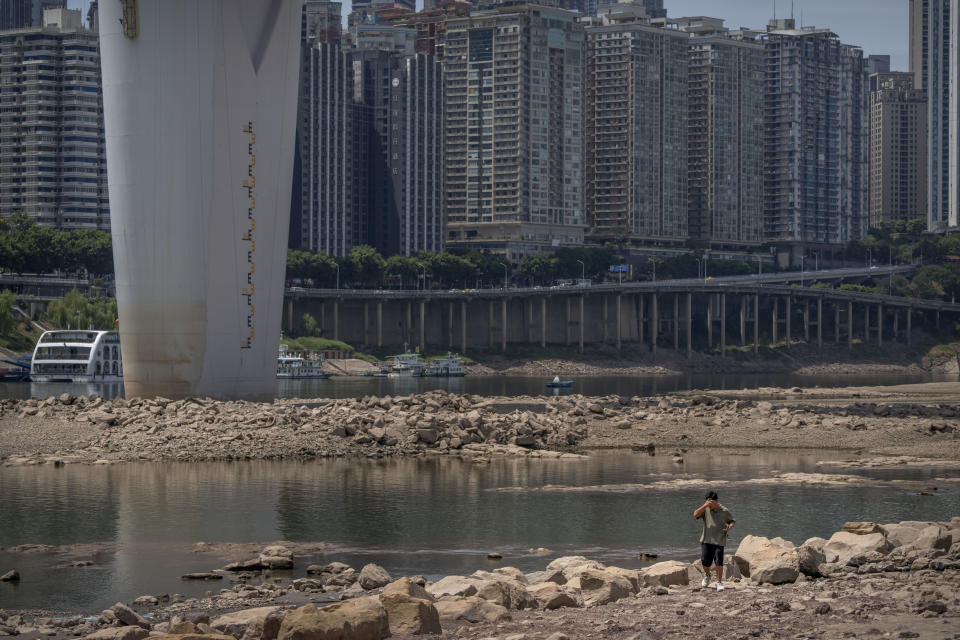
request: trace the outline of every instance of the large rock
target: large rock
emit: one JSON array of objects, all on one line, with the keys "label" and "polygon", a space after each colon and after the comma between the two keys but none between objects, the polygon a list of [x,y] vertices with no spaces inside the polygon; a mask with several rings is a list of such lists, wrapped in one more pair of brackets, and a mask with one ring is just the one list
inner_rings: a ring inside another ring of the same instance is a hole
[{"label": "large rock", "polygon": [[476,594],[478,590],[478,581],[476,579],[462,576],[447,576],[437,582],[426,586],[426,591],[434,598],[439,598],[447,596],[459,596],[463,597],[472,596]]},{"label": "large rock", "polygon": [[633,595],[632,585],[627,579],[620,575],[597,569],[585,569],[580,572],[567,583],[567,587],[575,589],[580,588],[584,606],[598,606],[610,603]]},{"label": "large rock", "polygon": [[843,526],[841,530],[845,532],[852,533],[858,535],[867,535],[877,533],[882,533],[882,529],[879,524],[872,522],[846,522]]},{"label": "large rock", "polygon": [[175,634],[171,633],[153,635],[147,636],[152,640],[233,640],[232,636],[208,633],[204,634],[198,633]]},{"label": "large rock", "polygon": [[342,602],[318,609],[312,604],[297,609],[287,615],[282,622],[277,640],[380,640],[390,635],[387,612],[378,599],[373,597],[363,597]]},{"label": "large rock", "polygon": [[91,640],[142,640],[149,636],[149,632],[141,627],[137,626],[124,626],[120,627],[109,627],[95,632],[85,637]]},{"label": "large rock", "polygon": [[137,626],[148,630],[152,627],[146,619],[129,607],[122,603],[117,602],[111,609],[114,615],[120,623],[124,625]]},{"label": "large rock", "polygon": [[358,580],[360,586],[367,590],[383,587],[390,583],[392,579],[387,571],[378,565],[374,564],[367,564],[361,569]]},{"label": "large rock", "polygon": [[950,530],[938,523],[928,522],[916,522],[909,521],[896,524],[884,525],[883,529],[887,539],[892,547],[905,547],[919,551],[927,551],[938,550],[947,551],[955,540],[955,538]]},{"label": "large rock", "polygon": [[259,558],[259,562],[263,567],[271,569],[293,569],[293,555],[292,551],[285,547],[280,545],[272,545],[264,548],[261,552]]},{"label": "large rock", "polygon": [[[731,555],[725,555],[723,578],[725,581],[738,580],[743,576]],[[693,583],[699,583],[704,576],[703,566],[699,559],[690,564],[687,568],[689,581]],[[715,579],[715,569],[711,566],[711,579]]]},{"label": "large rock", "polygon": [[547,570],[562,571],[572,567],[585,567],[595,569],[603,569],[605,566],[598,562],[590,560],[582,556],[564,556],[551,561],[547,566]]},{"label": "large rock", "polygon": [[481,584],[478,588],[477,596],[509,609],[524,609],[536,607],[536,601],[528,592],[525,586],[517,580],[509,579],[491,580]]},{"label": "large rock", "polygon": [[614,574],[624,578],[630,583],[633,593],[637,593],[640,589],[642,582],[640,571],[621,568],[619,567],[608,567],[604,570],[608,573]]},{"label": "large rock", "polygon": [[582,603],[554,582],[544,582],[527,588],[528,593],[535,599],[539,608],[545,610],[553,610],[564,607],[580,607]]},{"label": "large rock", "polygon": [[433,598],[424,587],[418,584],[407,577],[403,577],[387,585],[382,592],[381,596],[399,593],[415,598],[424,599],[432,602]]},{"label": "large rock", "polygon": [[644,586],[660,586],[667,587],[677,585],[685,585],[689,584],[689,578],[687,570],[687,564],[680,561],[667,561],[652,565],[641,572],[641,578]]},{"label": "large rock", "polygon": [[855,556],[876,552],[883,554],[887,553],[891,548],[890,544],[882,533],[875,533],[863,535],[859,535],[849,532],[841,531],[834,534],[823,548],[826,554],[835,553],[839,564],[844,565]]},{"label": "large rock", "polygon": [[392,593],[380,594],[380,601],[387,613],[390,631],[392,634],[407,633],[416,635],[425,634],[442,634],[439,612],[429,599],[419,598],[397,591]]},{"label": "large rock", "polygon": [[743,539],[734,556],[735,561],[741,573],[759,583],[782,584],[795,581],[799,576],[800,571],[797,551],[793,544],[781,538],[768,539],[761,537],[748,535]]},{"label": "large rock", "polygon": [[815,537],[809,539],[802,544],[797,550],[798,565],[800,570],[804,575],[811,576],[816,576],[820,575],[819,567],[827,561],[824,549],[827,542],[824,538]]},{"label": "large rock", "polygon": [[238,640],[276,640],[281,624],[287,612],[277,607],[268,606],[238,611],[221,616],[211,621],[209,626],[225,635],[232,636]]},{"label": "large rock", "polygon": [[533,585],[547,582],[551,582],[560,585],[566,584],[567,580],[562,570],[547,570],[526,574],[527,583]]},{"label": "large rock", "polygon": [[436,606],[441,620],[461,620],[473,623],[488,622],[492,623],[511,620],[511,616],[506,608],[476,596],[468,597],[448,597],[437,602]]}]

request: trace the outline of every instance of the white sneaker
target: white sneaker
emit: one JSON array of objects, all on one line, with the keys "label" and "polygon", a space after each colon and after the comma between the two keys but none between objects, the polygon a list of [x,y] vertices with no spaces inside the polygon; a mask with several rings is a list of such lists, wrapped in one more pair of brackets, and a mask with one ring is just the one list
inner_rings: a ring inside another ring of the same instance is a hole
[{"label": "white sneaker", "polygon": [[724,589],[723,583],[719,581],[718,580],[715,587],[716,591],[723,591]]},{"label": "white sneaker", "polygon": [[701,587],[704,588],[708,587],[710,583],[710,580],[708,576],[706,576],[702,579],[701,583]]}]

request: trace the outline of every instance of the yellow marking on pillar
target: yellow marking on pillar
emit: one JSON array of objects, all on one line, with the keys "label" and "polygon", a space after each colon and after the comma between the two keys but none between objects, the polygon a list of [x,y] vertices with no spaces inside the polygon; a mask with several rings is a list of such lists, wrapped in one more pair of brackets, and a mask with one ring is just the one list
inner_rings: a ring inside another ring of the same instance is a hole
[{"label": "yellow marking on pillar", "polygon": [[249,137],[247,146],[248,156],[247,177],[241,181],[241,186],[247,193],[248,202],[246,209],[246,216],[249,223],[249,228],[242,236],[242,242],[247,243],[247,260],[248,264],[246,278],[248,286],[241,289],[241,294],[246,300],[247,308],[247,325],[249,329],[249,336],[243,341],[241,349],[251,349],[255,335],[254,323],[255,313],[255,304],[254,300],[255,292],[254,276],[255,272],[255,241],[254,234],[256,227],[256,223],[253,213],[255,209],[255,195],[256,177],[254,172],[255,162],[255,150],[256,138],[253,123],[249,121],[243,128],[243,133]]},{"label": "yellow marking on pillar", "polygon": [[138,37],[139,33],[139,21],[138,0],[121,0],[122,8],[122,16],[120,20],[123,28],[124,36],[128,39],[134,39]]}]

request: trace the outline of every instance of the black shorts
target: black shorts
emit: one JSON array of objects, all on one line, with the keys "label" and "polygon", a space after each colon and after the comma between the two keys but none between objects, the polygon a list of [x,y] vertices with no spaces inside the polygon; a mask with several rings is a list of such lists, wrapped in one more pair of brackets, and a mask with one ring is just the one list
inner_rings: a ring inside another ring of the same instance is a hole
[{"label": "black shorts", "polygon": [[722,567],[724,562],[724,547],[708,543],[701,543],[701,557],[702,565],[706,567],[713,565]]}]

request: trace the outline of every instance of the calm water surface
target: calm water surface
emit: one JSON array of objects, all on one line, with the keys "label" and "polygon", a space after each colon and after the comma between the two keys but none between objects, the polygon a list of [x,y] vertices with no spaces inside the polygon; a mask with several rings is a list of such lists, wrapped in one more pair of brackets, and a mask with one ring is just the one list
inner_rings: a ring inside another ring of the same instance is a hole
[{"label": "calm water surface", "polygon": [[[92,611],[148,593],[199,595],[222,584],[179,582],[181,573],[219,568],[232,558],[190,551],[194,542],[266,542],[277,540],[332,543],[329,552],[298,560],[293,576],[303,576],[307,563],[340,560],[357,567],[375,561],[395,575],[467,573],[492,566],[484,556],[493,549],[505,555],[503,563],[527,570],[542,569],[553,556],[578,553],[623,566],[641,567],[638,552],[656,552],[663,558],[694,558],[699,527],[689,514],[702,502],[703,489],[563,492],[498,491],[509,487],[535,488],[550,484],[582,487],[626,483],[646,483],[685,475],[733,482],[717,487],[723,501],[738,518],[730,545],[733,549],[743,535],[781,536],[799,542],[813,535],[827,536],[849,520],[901,521],[949,518],[960,514],[960,482],[942,482],[934,497],[895,486],[828,488],[736,484],[744,480],[771,475],[775,471],[817,471],[816,462],[831,456],[823,453],[760,453],[737,455],[719,452],[713,455],[688,453],[681,468],[667,458],[624,454],[597,455],[583,460],[497,460],[487,466],[452,460],[349,460],[183,464],[136,464],[108,467],[81,466],[0,468],[0,545],[110,543],[91,552],[22,554],[0,551],[0,571],[16,566],[24,577],[20,584],[0,583],[0,608],[39,608]],[[882,481],[903,479],[927,481],[960,472],[902,469],[862,472]],[[84,568],[50,568],[76,558],[93,558],[97,564]],[[538,546],[552,551],[546,558],[527,551]]]},{"label": "calm water surface", "polygon": [[[544,385],[548,377],[496,376],[468,376],[464,378],[412,378],[333,377],[326,380],[278,380],[276,396],[280,398],[345,398],[369,396],[403,395],[441,389],[455,393],[506,396],[579,393],[585,395],[654,395],[694,389],[747,389],[761,387],[829,387],[904,384],[957,379],[943,374],[854,375],[808,376],[788,374],[690,374],[631,376],[572,377],[575,386],[568,390],[547,390]],[[109,398],[123,395],[123,384],[0,383],[0,399],[11,398],[45,397],[66,392],[81,395],[97,394]]]}]

